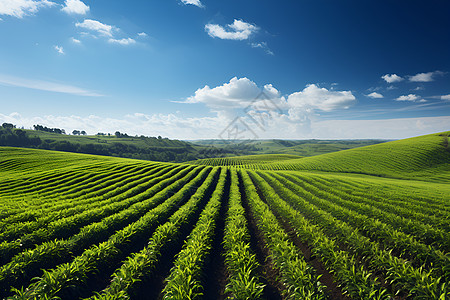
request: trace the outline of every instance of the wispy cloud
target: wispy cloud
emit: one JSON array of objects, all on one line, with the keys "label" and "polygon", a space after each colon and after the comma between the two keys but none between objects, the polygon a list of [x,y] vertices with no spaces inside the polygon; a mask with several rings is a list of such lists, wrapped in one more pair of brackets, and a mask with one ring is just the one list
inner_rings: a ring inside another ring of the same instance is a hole
[{"label": "wispy cloud", "polygon": [[79,23],[79,22],[75,24],[75,26],[81,28],[96,32],[97,33],[104,36],[110,37],[114,36],[113,35],[114,26],[104,24],[96,20],[89,19],[85,19],[83,22]]},{"label": "wispy cloud", "polygon": [[105,96],[98,93],[77,87],[70,85],[63,84],[46,81],[11,76],[5,75],[0,74],[0,84],[10,86],[26,88],[45,91],[62,93],[75,95],[82,96],[96,97],[100,97]]},{"label": "wispy cloud", "polygon": [[388,83],[393,83],[403,81],[404,79],[396,74],[386,74],[381,77],[381,78],[385,80]]},{"label": "wispy cloud", "polygon": [[[155,114],[151,115],[136,113],[114,118],[94,115],[85,116],[69,115],[71,116],[49,115],[36,117],[30,116],[23,116],[16,112],[7,115],[0,113],[0,123],[7,122],[30,129],[34,124],[41,124],[45,126],[63,128],[70,133],[73,129],[84,130],[91,134],[99,132],[108,132],[113,133],[118,130],[125,132],[131,135],[164,136],[171,138],[186,139],[218,138],[218,134],[229,124],[229,120],[216,117],[208,117],[188,118],[178,114]],[[266,132],[258,132],[261,138],[297,138],[344,139],[390,139],[405,138],[419,135],[445,131],[450,127],[450,117],[445,116],[441,117],[428,117],[368,120],[334,120],[312,121],[311,126],[308,132],[302,131],[298,124],[290,122],[286,119],[279,118],[268,127]]]},{"label": "wispy cloud", "polygon": [[201,2],[200,0],[181,0],[182,3],[186,5],[193,5],[198,7],[203,8],[204,6]]},{"label": "wispy cloud", "polygon": [[88,6],[83,2],[79,0],[66,0],[64,3],[64,7],[61,9],[65,12],[69,14],[77,14],[84,15],[88,13],[90,9],[90,7]]},{"label": "wispy cloud", "polygon": [[417,74],[409,77],[409,81],[414,82],[429,82],[434,81],[436,76],[441,76],[445,74],[444,72],[440,71],[433,71],[435,72],[419,73]]},{"label": "wispy cloud", "polygon": [[131,38],[127,38],[117,39],[111,38],[107,41],[110,43],[122,45],[126,46],[127,45],[135,44],[137,42],[133,39]]},{"label": "wispy cloud", "polygon": [[81,44],[81,41],[73,37],[72,36],[71,41],[76,44]]},{"label": "wispy cloud", "polygon": [[[121,38],[115,36],[121,30],[117,27],[112,25],[108,25],[100,22],[96,20],[89,19],[85,19],[82,23],[79,22],[75,24],[76,27],[89,30],[92,34],[81,32],[81,34],[90,36],[96,38],[100,37],[107,38],[107,41],[111,44],[116,44],[126,46],[131,45],[136,43],[135,39],[129,37],[125,37]],[[148,35],[144,32],[142,32],[137,34],[138,37],[145,37]]]},{"label": "wispy cloud", "polygon": [[62,46],[55,45],[54,48],[59,54],[65,54],[64,50]]},{"label": "wispy cloud", "polygon": [[259,48],[263,50],[268,54],[270,55],[274,55],[273,51],[271,51],[271,50],[268,46],[266,42],[262,42],[258,43],[251,43],[251,47],[254,48]]},{"label": "wispy cloud", "polygon": [[2,0],[0,3],[0,15],[6,15],[15,17],[19,18],[23,18],[25,16],[34,14],[42,8],[51,7],[57,4],[51,1],[45,0]]},{"label": "wispy cloud", "polygon": [[233,23],[225,26],[227,27],[216,24],[209,24],[205,25],[205,29],[208,34],[212,37],[216,37],[221,39],[236,40],[247,40],[253,34],[259,30],[258,26],[239,20],[235,19]]}]

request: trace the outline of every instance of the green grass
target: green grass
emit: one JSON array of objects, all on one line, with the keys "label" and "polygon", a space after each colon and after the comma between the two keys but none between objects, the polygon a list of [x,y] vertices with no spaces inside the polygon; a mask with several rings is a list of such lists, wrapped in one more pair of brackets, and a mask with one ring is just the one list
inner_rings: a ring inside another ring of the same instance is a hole
[{"label": "green grass", "polygon": [[[450,151],[447,140],[450,132],[445,132],[396,141],[347,150],[309,157],[290,159],[281,159],[275,162],[258,164],[233,164],[233,160],[220,159],[213,159],[195,162],[201,164],[240,166],[253,169],[276,170],[301,170],[365,174],[387,177],[413,179],[445,182],[450,179]],[[266,157],[265,162],[270,161]],[[239,160],[238,156],[234,160]]]},{"label": "green grass", "polygon": [[195,161],[187,162],[188,164],[203,165],[226,166],[246,166],[258,164],[265,164],[275,162],[301,158],[297,155],[281,154],[261,154],[259,155],[248,155],[231,157],[217,158],[210,158],[197,160]]},{"label": "green grass", "polygon": [[448,299],[450,295],[450,190],[448,132],[303,158],[285,154],[267,154],[204,160],[189,164],[168,163],[31,149],[0,147],[0,299],[126,299],[130,298],[205,299],[269,299],[274,295],[292,299],[332,299],[344,295],[351,299]]}]

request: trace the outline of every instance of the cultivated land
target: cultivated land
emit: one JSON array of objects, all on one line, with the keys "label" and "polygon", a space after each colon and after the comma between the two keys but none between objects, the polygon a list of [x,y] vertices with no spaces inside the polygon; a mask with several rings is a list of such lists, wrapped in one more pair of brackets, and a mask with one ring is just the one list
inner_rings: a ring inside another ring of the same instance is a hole
[{"label": "cultivated land", "polygon": [[32,149],[0,147],[0,298],[23,299],[189,299],[435,299],[450,299],[450,165],[449,132],[446,132],[310,157],[287,155],[262,155],[202,160],[181,164],[154,162]]}]

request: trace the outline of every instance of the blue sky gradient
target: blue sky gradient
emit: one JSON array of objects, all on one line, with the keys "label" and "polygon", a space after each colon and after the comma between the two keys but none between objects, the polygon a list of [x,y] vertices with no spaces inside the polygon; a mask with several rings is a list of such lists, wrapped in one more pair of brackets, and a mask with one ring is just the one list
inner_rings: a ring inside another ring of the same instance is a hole
[{"label": "blue sky gradient", "polygon": [[[238,1],[160,0],[154,1],[0,0],[0,122],[10,122],[28,128],[35,124],[64,128],[70,133],[73,129],[84,130],[89,133],[122,131],[130,134],[159,135],[182,139],[215,138],[237,117],[256,130],[258,138],[402,138],[450,129],[450,1]],[[246,109],[262,89],[278,109]],[[264,117],[264,126],[254,126],[252,116]]]}]

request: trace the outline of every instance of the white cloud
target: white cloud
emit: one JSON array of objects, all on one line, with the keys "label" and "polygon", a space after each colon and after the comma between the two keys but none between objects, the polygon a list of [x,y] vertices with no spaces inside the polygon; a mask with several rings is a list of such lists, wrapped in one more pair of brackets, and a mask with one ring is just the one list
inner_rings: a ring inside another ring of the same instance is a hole
[{"label": "white cloud", "polygon": [[258,96],[259,96],[263,90],[266,97],[275,101],[280,98],[279,92],[271,85],[265,85],[262,90],[255,83],[246,77],[242,78],[233,77],[228,83],[212,88],[206,85],[206,86],[197,90],[194,96],[189,97],[184,103],[202,103],[216,112],[223,112],[232,110],[238,108],[244,108],[255,101]]},{"label": "white cloud", "polygon": [[104,96],[92,91],[87,90],[77,87],[69,85],[51,82],[32,79],[22,78],[4,75],[0,74],[0,84],[10,86],[26,88],[45,91],[62,93],[83,96],[99,97]]},{"label": "white cloud", "polygon": [[200,0],[181,0],[182,3],[186,5],[193,5],[199,7],[204,7]]},{"label": "white cloud", "polygon": [[385,80],[386,82],[390,83],[399,82],[404,80],[403,78],[395,74],[385,74],[387,75],[383,75],[381,78]]},{"label": "white cloud", "polygon": [[[131,135],[161,136],[180,139],[198,139],[213,138],[218,139],[220,134],[229,124],[229,120],[218,117],[187,118],[177,114],[158,114],[150,115],[138,113],[116,118],[104,117],[95,115],[85,116],[72,115],[68,116],[61,116],[49,115],[37,117],[33,116],[23,116],[16,112],[9,114],[0,114],[0,122],[12,123],[20,127],[30,128],[37,123],[45,126],[63,128],[70,133],[73,129],[84,130],[93,135],[98,132],[113,133],[118,130]],[[450,117],[428,117],[370,120],[312,120],[308,128],[303,124],[293,122],[283,116],[273,118],[265,131],[257,131],[258,137],[266,139],[272,138],[287,139],[308,139],[312,138],[323,139],[398,139],[446,131],[450,128]]]},{"label": "white cloud", "polygon": [[441,98],[443,100],[449,100],[450,102],[450,94],[446,95],[442,95]]},{"label": "white cloud", "polygon": [[377,92],[373,92],[367,95],[367,96],[371,98],[376,99],[384,98],[385,97],[381,94]]},{"label": "white cloud", "polygon": [[427,101],[423,99],[419,96],[414,94],[410,94],[408,95],[404,95],[400,96],[394,100],[399,101],[403,101],[420,102],[425,102]]},{"label": "white cloud", "polygon": [[131,38],[129,38],[115,39],[111,38],[107,41],[110,43],[124,45],[124,46],[134,44],[137,42],[135,40]]},{"label": "white cloud", "polygon": [[446,131],[450,128],[450,117],[445,116],[441,117],[430,117],[408,118],[389,119],[369,120],[337,120],[323,121],[313,124],[311,136],[326,139],[400,139]]},{"label": "white cloud", "polygon": [[51,1],[45,0],[0,0],[0,15],[6,15],[15,17],[19,18],[23,18],[24,16],[31,15],[37,12],[39,9],[56,5],[56,3]]},{"label": "white cloud", "polygon": [[114,27],[110,25],[104,24],[96,20],[89,19],[85,19],[82,23],[76,23],[75,26],[81,28],[89,30],[96,32],[101,35],[109,37],[113,37],[113,33]]},{"label": "white cloud", "polygon": [[137,34],[139,37],[147,37],[148,36],[145,32],[141,32]]},{"label": "white cloud", "polygon": [[55,45],[54,48],[59,54],[65,54],[64,50],[62,46]]},{"label": "white cloud", "polygon": [[429,82],[434,81],[436,76],[443,75],[444,73],[445,72],[437,71],[433,71],[435,72],[419,73],[417,74],[409,77],[409,81],[414,82]]},{"label": "white cloud", "polygon": [[266,53],[270,55],[274,55],[274,54],[268,46],[266,42],[262,42],[258,43],[251,43],[251,47],[254,48],[260,48],[266,52]]},{"label": "white cloud", "polygon": [[89,13],[90,7],[88,6],[83,2],[79,0],[65,0],[64,4],[66,5],[61,9],[65,12],[69,14],[78,14],[83,15],[87,14],[88,11]]},{"label": "white cloud", "polygon": [[76,44],[81,44],[81,41],[73,37],[72,36],[71,41]]},{"label": "white cloud", "polygon": [[347,109],[352,105],[356,103],[356,99],[351,91],[332,91],[325,88],[321,88],[314,84],[310,84],[302,91],[294,93],[288,96],[287,100],[288,104],[291,109],[299,110],[299,109],[308,111],[313,110],[319,110],[328,112],[339,109]]},{"label": "white cloud", "polygon": [[235,19],[232,24],[227,25],[226,24],[227,28],[217,24],[209,24],[205,25],[205,29],[211,37],[216,37],[221,39],[238,40],[246,40],[260,28],[255,25],[243,21]]},{"label": "white cloud", "polygon": [[[218,118],[224,118],[230,121],[238,117],[259,128],[266,127],[265,123],[285,123],[285,127],[281,130],[288,130],[292,133],[296,132],[307,131],[312,118],[320,111],[324,111],[328,112],[341,109],[346,109],[355,103],[356,99],[350,91],[334,91],[319,87],[313,84],[300,91],[285,97],[271,84],[267,84],[260,88],[252,81],[247,78],[240,78],[234,77],[229,82],[217,87],[211,88],[207,86],[196,91],[194,96],[189,97],[184,103],[201,103],[206,105],[211,111],[216,113]],[[274,136],[277,136],[277,132],[273,132]]]}]

